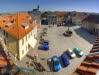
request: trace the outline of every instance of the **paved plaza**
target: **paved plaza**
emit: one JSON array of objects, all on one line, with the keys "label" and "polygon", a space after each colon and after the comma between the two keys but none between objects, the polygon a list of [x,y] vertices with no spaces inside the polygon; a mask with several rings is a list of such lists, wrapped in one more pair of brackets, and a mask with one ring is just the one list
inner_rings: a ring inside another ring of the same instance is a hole
[{"label": "paved plaza", "polygon": [[[41,31],[40,31],[41,33],[43,28],[48,28],[48,31],[47,36],[42,37],[46,40],[49,40],[50,41],[49,48],[50,46],[50,50],[48,51],[46,51],[38,50],[39,43],[38,45],[38,42],[34,50],[32,49],[29,51],[27,55],[33,56],[34,53],[38,53],[41,60],[40,61],[40,62],[42,65],[46,70],[46,72],[38,72],[34,75],[69,75],[73,72],[75,71],[75,70],[81,63],[84,59],[86,54],[88,54],[90,51],[95,40],[95,36],[90,34],[86,31],[83,29],[82,29],[78,26],[70,26],[70,28],[73,32],[73,35],[71,37],[67,37],[63,36],[63,34],[68,28],[68,26],[64,27],[62,26],[58,27],[54,26],[54,27],[43,26],[41,27]],[[57,72],[53,72],[50,70],[48,65],[47,64],[47,59],[50,58],[51,58],[56,55],[56,56],[60,56],[59,57],[69,48],[74,49],[72,48],[76,47],[80,48],[83,51],[85,55],[84,56],[79,58],[77,55],[74,59],[70,59],[70,65],[67,67],[62,67],[62,69],[61,70]],[[28,68],[27,65],[28,67],[27,61],[29,64],[32,63],[32,59],[31,59],[27,56],[25,56],[22,60],[22,61],[15,60],[15,59],[11,53],[10,52],[11,58],[17,66],[21,67],[25,67]],[[33,69],[35,67],[33,66],[29,66],[29,68]],[[40,34],[39,32],[37,40],[38,39],[39,41],[39,36]],[[7,53],[7,50],[4,51]],[[43,59],[45,60],[42,60]]]}]

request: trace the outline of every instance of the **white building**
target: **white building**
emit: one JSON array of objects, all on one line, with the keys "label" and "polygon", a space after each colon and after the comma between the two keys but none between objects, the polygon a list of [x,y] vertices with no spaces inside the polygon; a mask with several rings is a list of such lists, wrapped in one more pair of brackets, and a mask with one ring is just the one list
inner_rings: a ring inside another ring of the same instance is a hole
[{"label": "white building", "polygon": [[40,27],[40,23],[37,23],[35,19],[31,18],[31,17],[29,14],[25,13],[20,13],[18,14],[13,16],[2,18],[0,20],[0,35],[2,42],[2,44],[4,48],[9,50],[10,52],[20,60],[25,56],[30,49],[31,47],[33,50],[37,42],[36,36],[37,38],[38,27]]},{"label": "white building", "polygon": [[76,25],[81,25],[82,24],[82,20],[88,16],[82,13],[76,13],[72,15],[72,23]]}]

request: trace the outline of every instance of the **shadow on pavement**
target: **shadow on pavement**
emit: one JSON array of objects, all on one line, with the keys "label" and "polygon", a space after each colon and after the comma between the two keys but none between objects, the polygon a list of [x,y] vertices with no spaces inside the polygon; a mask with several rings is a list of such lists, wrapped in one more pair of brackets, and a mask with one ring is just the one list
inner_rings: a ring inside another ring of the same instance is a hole
[{"label": "shadow on pavement", "polygon": [[39,63],[35,62],[33,62],[33,64],[34,68],[40,72],[45,71],[46,71],[44,67]]},{"label": "shadow on pavement", "polygon": [[87,41],[91,44],[93,44],[95,40],[95,39],[96,38],[92,39],[89,37],[93,35],[91,34],[87,31],[83,30],[85,29],[79,28],[74,30],[76,31],[75,32],[81,37]]},{"label": "shadow on pavement", "polygon": [[71,24],[66,24],[68,25],[64,25],[64,27],[72,27],[76,25]]},{"label": "shadow on pavement", "polygon": [[47,60],[47,64],[49,67],[50,71],[53,71],[54,73],[53,62],[51,57],[50,59],[52,60],[50,61]]},{"label": "shadow on pavement", "polygon": [[27,57],[33,60],[34,60],[34,57],[29,55],[26,55]]}]

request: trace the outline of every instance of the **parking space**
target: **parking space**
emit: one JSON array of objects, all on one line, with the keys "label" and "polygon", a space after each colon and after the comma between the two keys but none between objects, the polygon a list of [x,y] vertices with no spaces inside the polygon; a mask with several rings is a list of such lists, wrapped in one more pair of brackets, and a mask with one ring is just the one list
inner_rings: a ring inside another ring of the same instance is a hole
[{"label": "parking space", "polygon": [[[43,28],[48,28],[47,35],[43,37],[45,40],[49,40],[50,42],[49,47],[50,47],[49,51],[44,51],[36,49],[36,53],[37,51],[40,57],[41,58],[45,58],[45,60],[41,61],[41,64],[45,67],[48,72],[43,72],[43,75],[69,75],[75,70],[77,66],[79,66],[84,59],[86,54],[88,54],[92,47],[93,42],[94,44],[95,36],[90,34],[86,31],[82,29],[78,26],[71,26],[70,29],[71,30],[73,31],[73,35],[71,37],[67,37],[63,36],[63,33],[69,28],[67,27],[62,27],[64,26],[59,27],[53,26],[55,27],[42,26],[42,27],[41,31]],[[76,47],[80,48],[84,53],[84,55],[85,56],[81,57],[76,56],[74,59],[70,59],[70,64],[69,66],[64,68],[64,66],[60,71],[56,72],[51,72],[47,64],[47,60],[48,58],[52,58],[54,56],[59,56],[59,57],[69,48],[74,49],[72,48]],[[39,73],[36,74],[39,75]]]}]

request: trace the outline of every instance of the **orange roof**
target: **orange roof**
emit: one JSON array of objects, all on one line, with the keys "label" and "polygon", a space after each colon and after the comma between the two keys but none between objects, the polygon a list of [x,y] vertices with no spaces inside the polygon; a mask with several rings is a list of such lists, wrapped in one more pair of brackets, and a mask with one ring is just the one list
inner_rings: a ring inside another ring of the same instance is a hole
[{"label": "orange roof", "polygon": [[[37,24],[32,25],[31,22],[32,21],[36,20],[34,19],[28,20],[28,17],[30,17],[30,15],[26,13],[20,13],[18,14],[17,14],[13,16],[8,16],[0,19],[0,27],[5,30],[5,31],[11,35],[15,38],[17,39],[21,39],[26,35],[37,26],[39,25]],[[29,24],[29,28],[26,29],[20,24],[25,23]],[[14,23],[7,28],[6,26],[5,28],[5,24],[10,23],[12,21],[16,22]],[[6,22],[3,22],[4,21]]]},{"label": "orange roof", "polygon": [[65,12],[56,12],[56,15],[59,16],[64,16],[65,14]]},{"label": "orange roof", "polygon": [[82,19],[87,17],[88,16],[82,13],[76,12],[78,13],[73,14],[72,17],[76,17],[78,19]]}]

